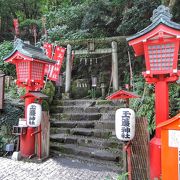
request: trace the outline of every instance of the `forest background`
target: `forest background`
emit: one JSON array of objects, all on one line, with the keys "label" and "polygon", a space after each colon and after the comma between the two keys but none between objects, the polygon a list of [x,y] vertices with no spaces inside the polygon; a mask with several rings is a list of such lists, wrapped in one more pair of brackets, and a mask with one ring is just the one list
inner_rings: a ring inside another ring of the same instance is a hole
[{"label": "forest background", "polygon": [[[96,0],[15,0],[0,0],[0,69],[7,75],[15,76],[15,71],[14,67],[2,61],[3,57],[13,48],[13,42],[15,34],[13,24],[13,19],[17,18],[19,21],[19,37],[24,40],[34,43],[34,29],[36,30],[37,36],[37,41],[41,43],[45,41],[54,43],[56,40],[60,43],[66,40],[71,40],[95,38],[100,38],[118,36],[128,36],[134,34],[146,27],[151,23],[150,19],[152,15],[153,10],[157,8],[161,3],[169,7],[173,16],[172,20],[175,22],[180,23],[180,0]],[[130,83],[130,78],[128,50],[130,52],[133,72],[133,89],[141,98],[133,101],[132,106],[136,111],[139,116],[147,117],[149,122],[149,129],[151,133],[154,128],[154,86],[146,84],[141,74],[145,67],[143,56],[139,58],[134,58],[132,49],[128,47],[127,42],[118,43],[119,75],[119,85],[121,88]],[[97,63],[87,65],[80,62],[80,59],[84,59],[86,57],[75,57],[72,72],[72,79],[90,78],[90,76],[95,75],[99,77],[99,81],[104,80],[108,91],[111,74],[111,57],[98,56],[90,58],[97,58],[101,60]],[[180,88],[177,83],[170,86],[170,96],[171,102],[170,107],[171,109],[170,116],[176,115],[180,108]],[[81,46],[76,46],[73,48],[81,49]]]}]

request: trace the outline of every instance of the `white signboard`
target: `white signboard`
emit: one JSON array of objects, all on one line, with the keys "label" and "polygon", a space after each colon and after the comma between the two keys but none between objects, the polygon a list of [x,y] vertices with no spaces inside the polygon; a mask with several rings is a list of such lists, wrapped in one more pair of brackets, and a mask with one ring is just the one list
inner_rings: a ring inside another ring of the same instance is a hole
[{"label": "white signboard", "polygon": [[21,127],[27,127],[27,123],[25,118],[19,118],[19,122],[18,126]]},{"label": "white signboard", "polygon": [[121,108],[117,110],[115,116],[115,129],[116,135],[119,140],[125,141],[129,141],[133,139],[135,134],[135,113],[132,109],[128,108]]},{"label": "white signboard", "polygon": [[175,148],[180,147],[180,131],[174,130],[169,130],[168,133],[168,141],[169,147],[177,147]]},{"label": "white signboard", "polygon": [[28,105],[27,110],[27,125],[30,127],[38,127],[40,125],[42,116],[42,109],[40,104],[32,103]]}]

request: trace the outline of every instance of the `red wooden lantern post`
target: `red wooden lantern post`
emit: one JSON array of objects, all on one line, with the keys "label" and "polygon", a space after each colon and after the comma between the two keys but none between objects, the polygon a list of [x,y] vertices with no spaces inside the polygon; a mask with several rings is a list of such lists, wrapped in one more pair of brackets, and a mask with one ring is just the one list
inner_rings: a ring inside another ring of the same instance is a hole
[{"label": "red wooden lantern post", "polygon": [[[169,119],[169,111],[168,82],[175,82],[180,74],[177,68],[178,55],[180,38],[180,24],[175,23],[170,20],[172,16],[169,11],[169,9],[162,5],[153,11],[152,22],[149,26],[144,29],[131,37],[127,38],[127,41],[129,41],[129,45],[133,47],[136,56],[146,55],[145,56],[146,70],[143,74],[145,78],[147,83],[155,84],[155,110],[156,126],[160,123]],[[161,174],[161,148],[160,129],[156,129],[155,137],[150,141],[150,178],[153,179],[156,177],[159,178]]]},{"label": "red wooden lantern post", "polygon": [[[26,88],[26,92],[40,90],[44,85],[44,76],[45,64],[51,63],[55,63],[55,61],[50,60],[44,53],[42,49],[24,43],[19,39],[17,39],[15,43],[15,47],[13,51],[10,54],[10,55],[4,58],[4,61],[11,63],[16,65],[17,79],[16,84],[20,87],[24,87]],[[24,157],[28,157],[35,154],[35,137],[33,134],[35,129],[31,127],[27,127],[27,132],[26,134],[22,134],[20,138],[20,151],[22,156]],[[32,96],[27,97],[29,98],[25,98],[25,120],[27,117],[27,106],[35,101],[35,98]]]}]

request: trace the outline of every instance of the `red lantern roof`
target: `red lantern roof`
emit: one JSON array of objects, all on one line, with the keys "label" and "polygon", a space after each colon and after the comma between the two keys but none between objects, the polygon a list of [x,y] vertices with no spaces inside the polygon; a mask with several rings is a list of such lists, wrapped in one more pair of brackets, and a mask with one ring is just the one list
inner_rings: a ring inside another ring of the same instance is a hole
[{"label": "red lantern roof", "polygon": [[5,56],[4,61],[11,63],[16,65],[17,79],[16,84],[20,87],[25,87],[29,90],[36,90],[42,88],[44,84],[44,73],[45,65],[51,63],[55,64],[57,62],[48,58],[44,53],[43,49],[27,44],[25,44],[22,40],[18,39],[15,42],[15,47],[13,51],[6,57]]},{"label": "red lantern roof", "polygon": [[139,32],[132,36],[127,38],[127,42],[128,41],[130,46],[133,46],[134,51],[136,56],[140,56],[144,54],[145,51],[143,46],[143,42],[145,42],[149,40],[151,41],[151,40],[155,41],[157,39],[162,37],[165,39],[175,38],[179,39],[180,37],[180,24],[178,24],[174,22],[171,21],[172,16],[169,11],[169,8],[166,7],[162,5],[161,4],[158,8],[153,11],[153,15],[151,19],[152,23],[147,27]]},{"label": "red lantern roof", "polygon": [[120,90],[116,92],[105,98],[108,100],[112,100],[123,99],[138,98],[140,97],[134,93],[123,90]]},{"label": "red lantern roof", "polygon": [[15,64],[16,64],[16,60],[36,61],[39,61],[44,64],[51,63],[55,64],[57,62],[48,58],[45,54],[42,48],[40,48],[33,46],[29,44],[24,43],[21,39],[17,39],[14,44],[15,46],[15,47],[11,53],[3,59],[4,61],[9,62]]}]

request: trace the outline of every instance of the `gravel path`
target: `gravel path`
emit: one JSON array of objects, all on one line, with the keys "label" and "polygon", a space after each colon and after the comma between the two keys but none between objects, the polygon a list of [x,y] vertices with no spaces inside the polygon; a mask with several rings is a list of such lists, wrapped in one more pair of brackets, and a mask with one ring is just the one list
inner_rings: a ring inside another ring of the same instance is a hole
[{"label": "gravel path", "polygon": [[109,171],[106,169],[97,165],[83,162],[74,159],[62,157],[56,157],[50,158],[44,162],[39,164],[30,162],[16,161],[14,161],[10,159],[0,157],[0,180],[116,180],[118,174],[114,172]]}]

